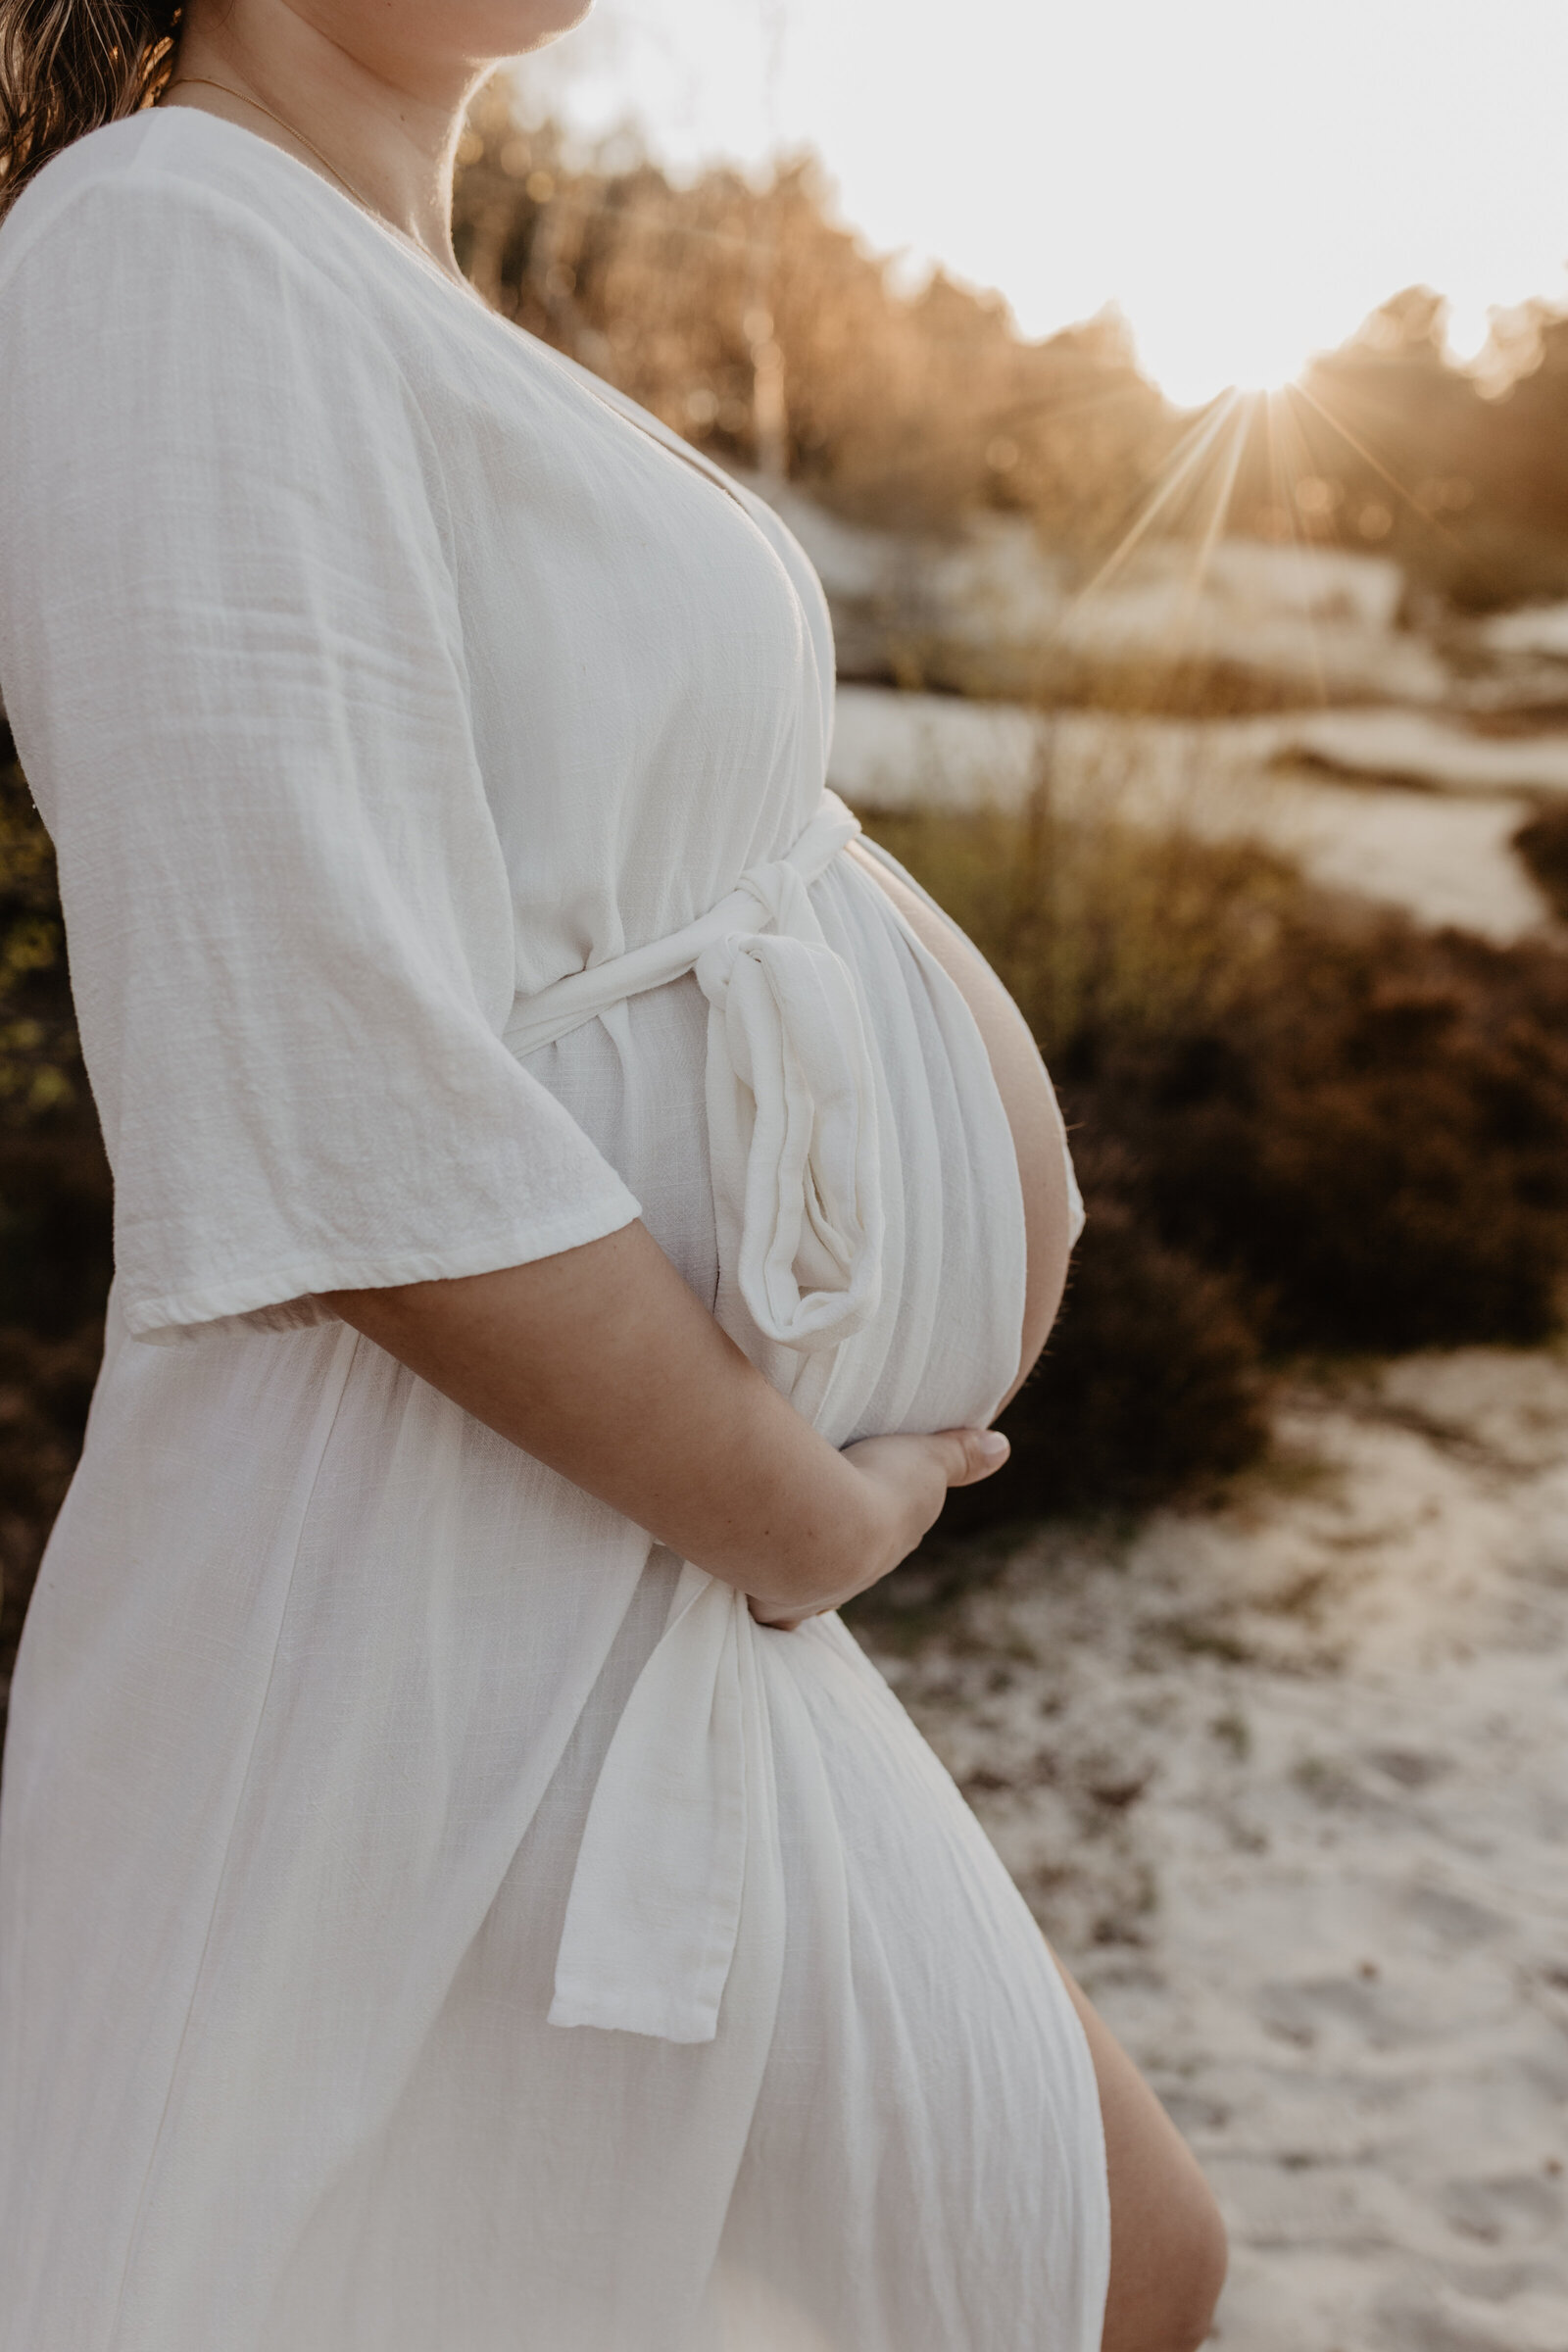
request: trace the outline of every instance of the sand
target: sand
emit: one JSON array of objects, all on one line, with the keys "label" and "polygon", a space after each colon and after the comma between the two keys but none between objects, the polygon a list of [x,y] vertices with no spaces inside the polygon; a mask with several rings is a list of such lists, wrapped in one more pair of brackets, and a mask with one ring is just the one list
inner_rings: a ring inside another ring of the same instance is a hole
[{"label": "sand", "polygon": [[[1457,682],[1444,648],[1421,630],[1399,625],[1406,585],[1398,566],[1387,558],[1319,546],[1283,546],[1228,537],[1207,547],[1135,534],[1090,578],[1020,514],[975,514],[954,532],[928,537],[866,527],[834,515],[797,489],[747,476],[751,488],[769,499],[816,566],[832,611],[842,675],[858,679],[890,678],[966,695],[1038,697],[1042,685],[1212,663],[1289,703],[1441,705],[1454,698]],[[1494,647],[1472,633],[1465,668],[1502,686],[1523,663],[1534,679],[1544,663],[1552,700],[1561,699],[1560,667],[1539,648]]]},{"label": "sand", "polygon": [[988,1580],[946,1601],[932,1568],[906,1570],[862,1635],[956,1775],[1042,1922],[1187,2131],[1223,2203],[1234,2239],[1217,2338],[1230,2352],[1565,2352],[1568,2332],[1568,1358],[1479,1349],[1369,1369],[1287,1400],[1277,1462],[1209,1515],[1161,1515],[1115,1535],[1054,1530],[968,1556]]},{"label": "sand", "polygon": [[[1063,806],[1100,809],[1149,827],[1178,825],[1217,839],[1250,835],[1283,850],[1319,885],[1401,908],[1425,924],[1456,924],[1503,946],[1534,935],[1549,923],[1551,910],[1510,845],[1550,774],[1568,775],[1568,732],[1518,745],[1486,745],[1406,711],[1320,712],[1298,717],[1196,721],[1123,718],[1096,711],[1043,715],[1017,706],[858,686],[840,687],[829,780],[857,809],[1018,808],[1045,772]],[[1504,789],[1511,762],[1520,764],[1517,791]]]}]

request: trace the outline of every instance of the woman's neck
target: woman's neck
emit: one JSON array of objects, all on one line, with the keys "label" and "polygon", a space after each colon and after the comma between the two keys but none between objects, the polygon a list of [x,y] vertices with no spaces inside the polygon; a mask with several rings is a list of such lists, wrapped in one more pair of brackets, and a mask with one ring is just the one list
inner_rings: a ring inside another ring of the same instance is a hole
[{"label": "woman's neck", "polygon": [[340,10],[333,0],[187,0],[173,84],[165,103],[211,111],[271,140],[356,197],[461,282],[450,227],[454,157],[465,114],[491,62],[447,54],[437,41],[422,40],[416,56],[401,53],[394,40],[367,32],[364,10]]}]

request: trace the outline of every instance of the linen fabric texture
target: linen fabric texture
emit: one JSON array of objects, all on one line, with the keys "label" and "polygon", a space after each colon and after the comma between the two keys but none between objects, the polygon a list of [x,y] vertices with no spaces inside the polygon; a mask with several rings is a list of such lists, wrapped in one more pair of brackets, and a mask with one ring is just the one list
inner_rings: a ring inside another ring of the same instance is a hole
[{"label": "linen fabric texture", "polygon": [[[497,1269],[595,1240],[640,1215],[695,1290],[831,1440],[987,1418],[1016,1370],[1023,1279],[1021,1200],[1005,1118],[968,1009],[861,865],[822,844],[833,651],[818,585],[776,517],[625,401],[485,311],[285,153],[205,114],[170,109],[101,130],[48,166],[0,231],[0,690],[57,851],[84,1051],[115,1172],[117,1278],[84,1455],[44,1562],[15,1679],[0,1847],[0,2346],[32,2352],[1092,2352],[1109,2261],[1103,2148],[1089,2052],[1049,1951],[956,1788],[836,1617],[784,1635],[330,1317],[319,1293]],[[682,970],[626,995],[585,977],[683,934],[741,889],[752,910]],[[816,1152],[838,1206],[814,1223],[779,1172]],[[563,1027],[559,994],[608,997]]]}]

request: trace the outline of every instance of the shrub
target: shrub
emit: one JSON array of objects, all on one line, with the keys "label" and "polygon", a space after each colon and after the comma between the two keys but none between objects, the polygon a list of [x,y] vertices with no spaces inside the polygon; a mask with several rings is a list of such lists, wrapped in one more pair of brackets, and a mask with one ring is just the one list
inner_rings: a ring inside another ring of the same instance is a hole
[{"label": "shrub", "polygon": [[1568,806],[1556,804],[1542,808],[1514,833],[1511,844],[1543,893],[1557,920],[1568,920]]},{"label": "shrub", "polygon": [[1148,1503],[1243,1465],[1263,1444],[1260,1369],[1289,1350],[1397,1350],[1421,1346],[1541,1341],[1555,1327],[1568,1259],[1568,959],[1549,944],[1501,950],[1459,933],[1425,934],[1398,916],[1358,913],[1307,891],[1278,859],[1258,849],[1138,830],[1083,810],[1063,818],[1044,787],[1023,814],[877,820],[874,829],[975,938],[1016,996],[1050,1063],[1073,1130],[1090,1215],[1059,1322],[1042,1366],[1006,1414],[1015,1459],[997,1479],[953,1498],[948,1524],[968,1525],[1054,1508]]},{"label": "shrub", "polygon": [[1394,1350],[1430,1345],[1541,1341],[1555,1325],[1568,1242],[1568,961],[1551,949],[1501,950],[1458,933],[1426,936],[1393,919],[1348,934],[1302,913],[1287,923],[1271,958],[1266,985],[1218,1020],[1151,1046],[1125,1035],[1102,1055],[1093,1114],[1119,1135],[1145,1172],[1140,1190],[1163,1236],[1245,1284],[1267,1347]]},{"label": "shrub", "polygon": [[4,1687],[42,1548],[76,1458],[101,1350],[103,1310],[112,1268],[110,1177],[79,1058],[63,947],[52,850],[0,726],[0,1691]]},{"label": "shrub", "polygon": [[1257,1336],[1232,1284],[1198,1259],[1163,1243],[1115,1188],[1096,1182],[1092,1164],[1084,1167],[1092,1212],[1076,1255],[1059,1338],[1002,1420],[1014,1448],[1006,1470],[977,1488],[955,1491],[943,1515],[944,1534],[958,1534],[1004,1519],[1037,1519],[1065,1512],[1140,1509],[1242,1468],[1261,1453],[1266,1438]]}]

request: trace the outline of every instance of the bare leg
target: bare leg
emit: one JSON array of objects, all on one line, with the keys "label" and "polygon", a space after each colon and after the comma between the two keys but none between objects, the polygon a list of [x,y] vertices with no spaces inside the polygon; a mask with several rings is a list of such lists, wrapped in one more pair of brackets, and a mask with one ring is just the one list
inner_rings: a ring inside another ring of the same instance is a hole
[{"label": "bare leg", "polygon": [[1194,2352],[1205,2339],[1226,2273],[1227,2251],[1223,2221],[1199,2166],[1158,2100],[1065,1968],[1060,1972],[1085,2029],[1097,2077],[1106,2146],[1111,2217],[1111,2265],[1102,2352]]}]

